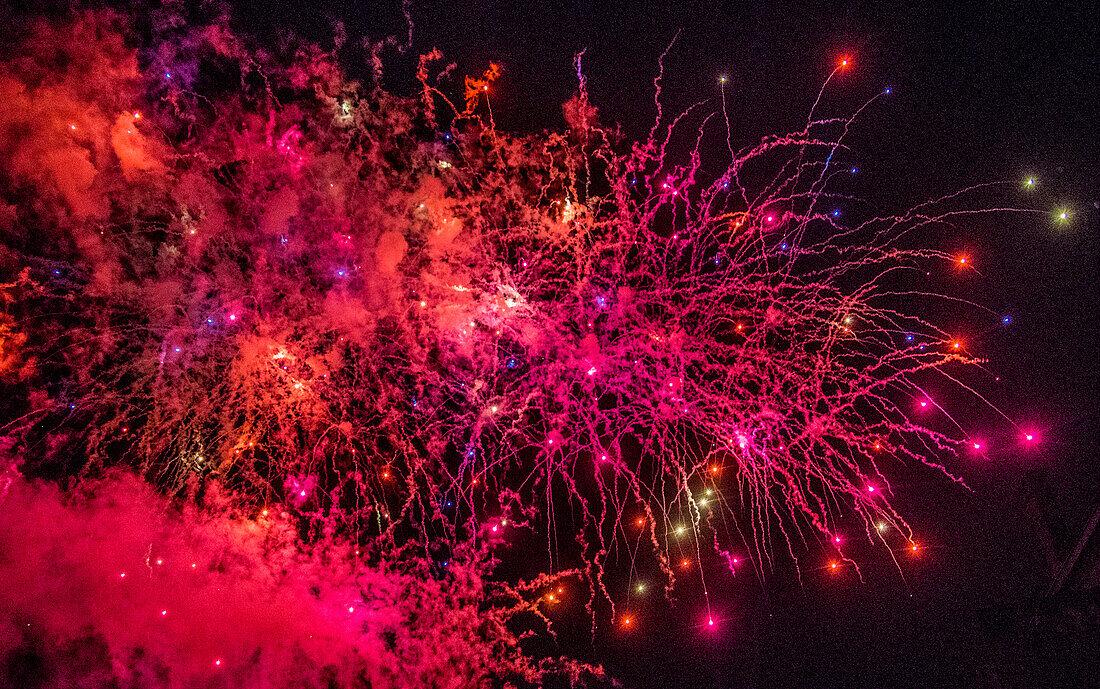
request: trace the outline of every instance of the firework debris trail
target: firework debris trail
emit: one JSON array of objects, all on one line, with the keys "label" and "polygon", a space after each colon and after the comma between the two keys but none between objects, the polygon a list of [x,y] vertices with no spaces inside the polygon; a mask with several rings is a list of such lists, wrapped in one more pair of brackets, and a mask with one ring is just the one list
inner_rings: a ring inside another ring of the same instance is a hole
[{"label": "firework debris trail", "polygon": [[[252,45],[221,16],[184,18],[163,11],[142,40],[121,15],[89,12],[64,23],[39,22],[0,71],[4,160],[2,370],[16,392],[5,401],[4,453],[36,476],[96,476],[116,467],[134,468],[164,493],[195,500],[195,485],[224,485],[261,529],[270,510],[314,544],[338,539],[378,572],[407,566],[445,582],[460,564],[468,578],[491,572],[498,547],[520,530],[545,535],[545,574],[519,582],[492,581],[500,620],[523,609],[543,620],[555,586],[570,578],[586,589],[588,614],[622,599],[608,583],[610,558],[644,551],[672,589],[683,553],[716,553],[731,570],[751,562],[762,573],[782,550],[797,560],[806,542],[848,564],[839,533],[857,528],[888,550],[916,547],[909,525],[890,505],[889,466],[910,459],[940,468],[970,442],[932,402],[920,382],[978,362],[959,341],[911,309],[934,296],[898,288],[912,274],[959,259],[940,250],[906,246],[911,233],[968,217],[985,184],[894,215],[845,224],[833,208],[847,196],[830,191],[856,169],[841,164],[852,117],[810,117],[804,129],[735,149],[724,93],[670,118],[660,107],[649,137],[632,144],[601,124],[576,57],[579,91],[563,108],[566,130],[518,137],[495,128],[490,109],[500,65],[465,80],[460,109],[447,96],[458,91],[438,50],[419,58],[417,97],[404,97],[345,78],[332,53],[293,39],[272,52]],[[728,143],[718,155],[705,141],[716,133]]]}]

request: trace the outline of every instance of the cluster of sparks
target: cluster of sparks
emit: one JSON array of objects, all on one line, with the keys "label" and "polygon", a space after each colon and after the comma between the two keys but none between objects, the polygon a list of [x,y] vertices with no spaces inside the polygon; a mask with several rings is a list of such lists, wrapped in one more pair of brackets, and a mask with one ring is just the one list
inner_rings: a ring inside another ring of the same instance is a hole
[{"label": "cluster of sparks", "polygon": [[[723,619],[710,603],[708,580],[718,569],[768,568],[781,552],[831,571],[858,566],[845,548],[857,533],[890,551],[919,557],[921,545],[891,502],[890,468],[914,460],[948,473],[947,461],[988,447],[959,428],[928,387],[937,376],[949,383],[980,361],[961,338],[918,316],[925,289],[905,286],[929,272],[973,268],[973,257],[906,244],[922,229],[966,221],[974,194],[1017,184],[982,185],[893,215],[857,220],[845,136],[857,119],[817,114],[836,74],[854,68],[850,57],[838,61],[803,129],[716,153],[704,141],[737,139],[726,117],[726,78],[719,77],[716,97],[671,119],[661,108],[648,138],[628,146],[600,125],[577,58],[578,92],[565,106],[567,131],[515,137],[495,127],[489,112],[499,66],[465,82],[465,109],[452,106],[438,52],[420,59],[421,97],[405,98],[347,81],[326,54],[301,48],[286,64],[245,53],[244,43],[210,45],[174,39],[140,54],[144,72],[119,76],[114,91],[75,95],[29,126],[32,135],[89,153],[98,175],[80,188],[13,168],[19,188],[8,199],[29,209],[15,225],[26,267],[6,285],[5,355],[26,361],[21,415],[4,429],[27,466],[133,466],[166,492],[182,491],[194,476],[217,480],[252,498],[258,525],[276,508],[351,537],[370,558],[419,557],[443,578],[461,543],[482,543],[491,561],[517,531],[545,534],[545,552],[528,554],[545,573],[510,586],[542,620],[573,591],[593,618],[603,600],[620,629],[632,629],[641,596],[689,577],[701,584],[704,629]],[[610,561],[645,551],[650,573],[615,574]],[[31,219],[52,212],[53,242],[32,239]],[[238,80],[228,89],[203,74],[216,67]],[[1008,423],[1022,444],[1038,441],[1037,432]]]}]

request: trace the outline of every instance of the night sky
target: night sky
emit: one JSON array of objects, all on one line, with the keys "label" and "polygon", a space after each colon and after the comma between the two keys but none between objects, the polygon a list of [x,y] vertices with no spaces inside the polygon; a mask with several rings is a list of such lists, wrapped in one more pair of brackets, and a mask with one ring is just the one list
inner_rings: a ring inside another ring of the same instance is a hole
[{"label": "night sky", "polygon": [[[680,32],[665,60],[662,103],[669,113],[718,96],[717,79],[724,75],[735,147],[770,133],[801,128],[821,85],[842,55],[854,64],[831,84],[821,108],[846,114],[886,87],[892,89],[854,125],[848,143],[859,170],[846,185],[854,199],[843,212],[885,214],[983,181],[1020,180],[1018,206],[1043,210],[1036,214],[993,213],[962,221],[955,236],[937,228],[921,240],[969,258],[974,269],[930,275],[926,288],[977,302],[1003,327],[982,326],[965,332],[970,350],[988,359],[987,376],[966,379],[1008,418],[1039,430],[1038,447],[1002,448],[959,465],[968,489],[921,465],[897,469],[897,508],[915,527],[926,550],[919,562],[899,569],[880,554],[863,558],[861,574],[830,575],[812,556],[798,565],[781,557],[761,582],[748,571],[712,582],[727,616],[720,634],[702,634],[694,624],[690,585],[671,603],[656,603],[636,631],[599,627],[592,641],[586,619],[566,626],[554,651],[602,664],[628,687],[944,687],[1093,686],[1100,673],[1100,637],[1045,622],[1065,606],[1084,606],[1096,626],[1096,588],[1084,603],[1043,598],[1053,574],[1043,542],[1065,559],[1098,506],[1098,374],[1100,227],[1100,19],[1083,4],[999,3],[983,7],[954,3],[907,9],[892,3],[594,3],[490,2],[412,2],[413,44],[408,54],[386,51],[388,89],[412,93],[415,56],[437,46],[461,74],[479,74],[491,60],[504,66],[491,103],[498,128],[526,133],[564,126],[561,106],[577,89],[572,57],[582,49],[589,94],[604,124],[617,122],[628,137],[644,136],[654,120],[653,85],[659,56]],[[339,20],[348,30],[348,44],[406,31],[397,3],[266,0],[235,4],[238,22],[264,40],[291,30],[325,45]],[[976,437],[999,422],[998,412],[968,398],[975,409],[964,432]],[[965,331],[971,314],[944,302],[931,316]],[[351,75],[367,73],[363,51],[346,47],[341,54]],[[1068,223],[1054,222],[1054,209],[1068,209]]]},{"label": "night sky", "polygon": [[[855,67],[832,92],[831,105],[842,111],[888,85],[893,93],[855,128],[852,147],[862,166],[852,192],[877,209],[904,207],[976,182],[1037,177],[1043,189],[1024,205],[1073,208],[1074,222],[1059,228],[1046,217],[990,216],[964,226],[964,234],[932,239],[972,254],[981,276],[945,277],[937,286],[1011,317],[1011,328],[980,333],[982,352],[999,382],[981,388],[1000,409],[1044,429],[1041,450],[977,461],[963,473],[972,491],[916,469],[903,506],[928,533],[936,548],[905,580],[887,563],[869,567],[863,580],[825,581],[812,569],[799,581],[782,568],[763,584],[742,576],[727,597],[736,607],[734,631],[706,640],[673,610],[630,639],[600,633],[590,654],[583,634],[564,647],[605,663],[631,687],[850,687],[1023,686],[1018,682],[1048,679],[1084,687],[1096,677],[1100,641],[1091,639],[1092,657],[1054,641],[1020,656],[1011,643],[1051,575],[1038,542],[1043,527],[1076,541],[1097,504],[1098,263],[1100,79],[1099,22],[1083,3],[936,4],[902,9],[891,3],[514,3],[413,3],[414,53],[437,47],[465,73],[477,73],[489,59],[504,64],[493,112],[499,126],[523,131],[562,126],[560,106],[577,88],[571,57],[580,50],[592,100],[605,118],[634,136],[645,134],[653,118],[652,85],[658,58],[679,29],[681,33],[666,61],[664,87],[669,111],[715,95],[718,75],[727,75],[735,139],[745,144],[767,133],[799,126],[826,75],[840,55],[852,55]],[[338,18],[353,37],[400,31],[400,14],[366,10],[356,3],[323,2],[304,6],[283,1],[251,4],[246,11],[259,32],[288,28],[321,39]],[[1040,527],[1024,506],[1039,485],[1052,523]]]}]

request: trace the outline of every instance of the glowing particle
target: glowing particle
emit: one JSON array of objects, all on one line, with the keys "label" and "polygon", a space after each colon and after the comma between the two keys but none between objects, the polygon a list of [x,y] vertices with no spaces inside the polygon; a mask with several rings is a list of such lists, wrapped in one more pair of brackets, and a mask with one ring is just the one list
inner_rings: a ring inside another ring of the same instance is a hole
[{"label": "glowing particle", "polygon": [[974,443],[973,444],[973,448],[976,450],[980,450],[981,448],[981,443],[976,442]]},{"label": "glowing particle", "polygon": [[495,414],[498,410],[498,407],[494,405],[490,407],[490,412]]},{"label": "glowing particle", "polygon": [[727,82],[727,77],[725,76],[720,76],[719,78],[719,82],[723,84]]},{"label": "glowing particle", "polygon": [[1025,439],[1028,441],[1032,441],[1034,438],[1033,434],[1025,434]]},{"label": "glowing particle", "polygon": [[158,565],[162,565],[163,564],[163,560],[159,558],[156,561],[157,566]]},{"label": "glowing particle", "polygon": [[299,492],[300,497],[305,497],[306,495],[306,491],[303,490]]},{"label": "glowing particle", "polygon": [[676,533],[679,534],[683,534],[685,530],[686,529],[682,526],[676,529]]},{"label": "glowing particle", "polygon": [[216,666],[220,666],[222,662],[220,659],[214,661],[214,665]]},{"label": "glowing particle", "polygon": [[852,167],[850,171],[852,174],[856,174],[858,172],[858,168],[856,167]]},{"label": "glowing particle", "polygon": [[849,61],[847,58],[843,58],[840,63],[842,67],[846,67],[849,63]]},{"label": "glowing particle", "polygon": [[267,509],[265,509],[261,511],[262,516],[268,516],[269,512]]},{"label": "glowing particle", "polygon": [[637,592],[642,594],[645,590],[645,585],[643,584],[638,584],[636,588]]},{"label": "glowing particle", "polygon": [[887,528],[885,523],[880,522],[877,526],[878,531],[883,531]]},{"label": "glowing particle", "polygon": [[237,318],[236,314],[230,314],[229,316],[229,320],[231,321],[235,321]]},{"label": "glowing particle", "polygon": [[160,614],[163,616],[166,616],[167,612],[167,610],[162,610]]},{"label": "glowing particle", "polygon": [[927,407],[928,402],[924,401],[923,400],[920,404],[921,407]]},{"label": "glowing particle", "polygon": [[884,93],[886,94],[890,94],[892,90],[890,87],[886,87]]},{"label": "glowing particle", "polygon": [[351,613],[355,612],[354,611],[354,607],[350,606],[348,608],[348,612]]},{"label": "glowing particle", "polygon": [[636,522],[638,526],[642,526],[644,524],[644,520],[643,518],[639,518]]},{"label": "glowing particle", "polygon": [[839,568],[838,567],[837,563],[831,563],[831,568],[835,570],[835,569]]},{"label": "glowing particle", "polygon": [[141,115],[140,112],[134,112],[133,114],[133,118],[136,119],[140,119]]},{"label": "glowing particle", "polygon": [[681,565],[683,568],[687,568],[690,564],[690,560],[686,559],[682,560]]},{"label": "glowing particle", "polygon": [[967,257],[962,257],[959,259],[959,263],[965,265],[967,262]]},{"label": "glowing particle", "polygon": [[70,124],[70,129],[72,130],[76,130],[76,125],[74,124]]},{"label": "glowing particle", "polygon": [[623,625],[626,626],[630,626],[632,623],[632,618],[628,617],[624,617],[626,618],[623,618]]},{"label": "glowing particle", "polygon": [[126,577],[126,573],[125,572],[121,572],[123,573],[120,573],[120,579],[124,579]]},{"label": "glowing particle", "polygon": [[709,626],[713,626],[714,625],[714,621],[713,618],[709,618],[708,621]]},{"label": "glowing particle", "polygon": [[875,487],[873,485],[869,485],[867,488],[868,492],[873,492],[875,491]]},{"label": "glowing particle", "polygon": [[1005,324],[1010,324],[1011,322],[1011,318],[1010,316],[1006,316],[1002,318],[1002,322]]},{"label": "glowing particle", "polygon": [[1030,178],[1026,180],[1025,185],[1028,187],[1032,187],[1036,184],[1034,178]]}]

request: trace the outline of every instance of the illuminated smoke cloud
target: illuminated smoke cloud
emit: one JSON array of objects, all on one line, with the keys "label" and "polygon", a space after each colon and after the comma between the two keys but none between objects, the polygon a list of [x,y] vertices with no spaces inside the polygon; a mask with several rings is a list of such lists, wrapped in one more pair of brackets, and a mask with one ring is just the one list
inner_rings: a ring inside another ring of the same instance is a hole
[{"label": "illuminated smoke cloud", "polygon": [[[199,509],[193,502],[181,511],[133,476],[112,476],[67,495],[54,487],[28,483],[10,472],[4,477],[0,499],[0,570],[6,592],[0,610],[0,655],[4,678],[23,687],[124,686],[147,687],[379,687],[472,687],[489,677],[517,681],[539,677],[540,671],[520,656],[515,638],[504,626],[507,608],[490,608],[479,613],[474,603],[484,596],[479,576],[460,560],[451,564],[448,579],[428,576],[425,568],[373,568],[364,565],[356,544],[323,535],[307,546],[297,539],[292,518],[278,510],[245,513],[214,484],[207,486]],[[558,669],[578,674],[586,668],[562,662]]]}]

